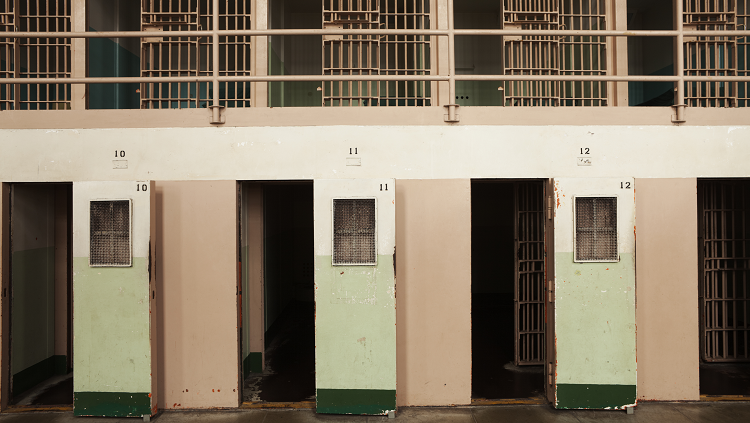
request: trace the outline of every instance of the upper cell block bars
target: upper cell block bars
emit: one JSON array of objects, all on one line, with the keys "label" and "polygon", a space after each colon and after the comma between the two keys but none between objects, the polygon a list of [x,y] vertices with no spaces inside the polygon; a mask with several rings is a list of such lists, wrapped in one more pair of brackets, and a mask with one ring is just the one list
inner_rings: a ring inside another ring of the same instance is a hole
[{"label": "upper cell block bars", "polygon": [[[707,36],[685,36],[683,41],[685,76],[748,76],[748,44],[747,37]],[[695,31],[710,30],[729,30],[748,29],[746,24],[750,23],[748,8],[750,0],[683,0],[683,29]],[[686,82],[685,101],[688,106],[697,107],[746,107],[748,103],[748,82]]]},{"label": "upper cell block bars", "polygon": [[[142,31],[154,31],[154,36],[141,39],[141,75],[145,77],[172,77],[211,76],[213,72],[212,56],[213,52],[211,37],[159,37],[158,32],[166,31],[212,30],[212,0],[142,0],[141,23]],[[143,83],[140,88],[141,108],[204,108],[208,106],[213,95],[211,83],[185,83],[165,82],[161,83]],[[221,36],[219,42],[219,64],[221,76],[251,76],[251,36]],[[219,30],[238,30],[251,29],[251,0],[220,0],[219,5]],[[250,107],[250,82],[222,82],[219,86],[220,105],[227,107]]]},{"label": "upper cell block bars", "polygon": [[[323,39],[323,75],[430,75],[430,52],[429,37],[420,35],[325,35]],[[430,0],[323,0],[323,29],[430,29]],[[424,81],[324,81],[323,106],[429,106],[431,99],[431,83]]]},{"label": "upper cell block bars", "polygon": [[[606,37],[586,36],[522,36],[504,36],[505,75],[606,75]],[[606,12],[604,0],[503,0],[503,29],[544,30],[595,30],[606,29]],[[505,83],[505,106],[607,106],[606,82],[510,81]]]},{"label": "upper cell block bars", "polygon": [[[69,78],[71,74],[71,40],[67,38],[4,38],[0,37],[0,78]],[[29,1],[0,0],[0,34],[4,32],[71,32],[71,0]],[[0,84],[0,110],[55,110],[70,109],[71,91],[71,84]]]}]

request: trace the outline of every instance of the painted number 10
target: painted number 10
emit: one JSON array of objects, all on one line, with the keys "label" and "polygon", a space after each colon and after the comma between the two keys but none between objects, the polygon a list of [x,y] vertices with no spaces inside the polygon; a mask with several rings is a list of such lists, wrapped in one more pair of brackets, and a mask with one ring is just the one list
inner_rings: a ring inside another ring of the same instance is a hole
[{"label": "painted number 10", "polygon": [[121,158],[125,157],[125,151],[123,150],[115,150],[115,157],[119,157]]},{"label": "painted number 10", "polygon": [[137,191],[141,191],[146,192],[148,188],[148,185],[146,184],[139,184],[141,183],[137,184]]}]

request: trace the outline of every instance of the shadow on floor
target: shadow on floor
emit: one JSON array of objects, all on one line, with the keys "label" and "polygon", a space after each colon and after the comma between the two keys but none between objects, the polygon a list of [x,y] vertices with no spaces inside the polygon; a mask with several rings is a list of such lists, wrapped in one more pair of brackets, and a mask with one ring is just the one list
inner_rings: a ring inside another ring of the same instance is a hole
[{"label": "shadow on floor", "polygon": [[702,362],[700,365],[699,375],[700,393],[703,395],[741,395],[750,396],[750,363],[706,363]]},{"label": "shadow on floor", "polygon": [[12,405],[73,405],[73,372],[66,375],[56,376],[49,379],[21,394],[14,397],[11,402]]},{"label": "shadow on floor", "polygon": [[244,380],[243,402],[297,402],[315,399],[315,347],[314,302],[295,301],[290,304],[266,334],[266,348],[265,361],[266,367],[263,373],[252,373]]},{"label": "shadow on floor", "polygon": [[544,395],[544,381],[543,366],[517,366],[513,365],[514,353],[514,323],[513,294],[483,294],[473,295],[472,301],[472,399],[506,399],[538,397]]}]

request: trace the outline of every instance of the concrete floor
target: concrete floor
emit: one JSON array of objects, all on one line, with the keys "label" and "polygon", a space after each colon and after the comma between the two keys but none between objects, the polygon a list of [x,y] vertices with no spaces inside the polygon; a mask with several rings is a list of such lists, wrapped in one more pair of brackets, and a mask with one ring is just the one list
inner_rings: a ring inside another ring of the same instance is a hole
[{"label": "concrete floor", "polygon": [[[750,421],[750,402],[697,402],[693,403],[644,403],[637,406],[633,415],[628,415],[623,411],[556,410],[547,405],[474,407],[460,408],[401,408],[395,420],[390,420],[386,417],[359,416],[318,415],[312,410],[243,410],[221,411],[173,411],[163,412],[150,420],[157,423],[187,422],[214,423],[267,423],[352,422],[356,423],[387,422],[431,423],[436,422],[456,423],[527,422],[624,422],[633,423],[651,422],[655,423],[674,422],[714,422],[721,423]],[[0,413],[0,423],[132,423],[142,421],[138,419],[92,418],[76,418],[69,412],[29,412],[25,413]]]}]

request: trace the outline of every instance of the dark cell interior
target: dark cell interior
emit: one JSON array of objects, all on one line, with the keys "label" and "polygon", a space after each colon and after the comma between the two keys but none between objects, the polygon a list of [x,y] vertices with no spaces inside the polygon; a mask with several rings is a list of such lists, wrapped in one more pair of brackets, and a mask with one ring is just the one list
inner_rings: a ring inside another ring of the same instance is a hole
[{"label": "dark cell interior", "polygon": [[518,366],[514,364],[515,348],[514,313],[515,253],[515,193],[514,183],[488,182],[475,182],[472,187],[472,399],[505,399],[538,397],[544,394],[544,381],[543,366]]},{"label": "dark cell interior", "polygon": [[[18,406],[73,405],[72,338],[72,183],[20,183],[11,185],[11,220],[10,317],[10,348],[9,381],[2,381],[9,384],[9,404]],[[55,308],[64,304],[68,313],[61,313]]]},{"label": "dark cell interior", "polygon": [[265,342],[265,370],[261,373],[250,373],[244,382],[243,401],[282,402],[296,402],[315,399],[315,332],[313,288],[314,284],[313,263],[314,258],[313,241],[313,188],[311,183],[296,184],[270,183],[263,186],[264,218],[264,312],[266,325]]}]

